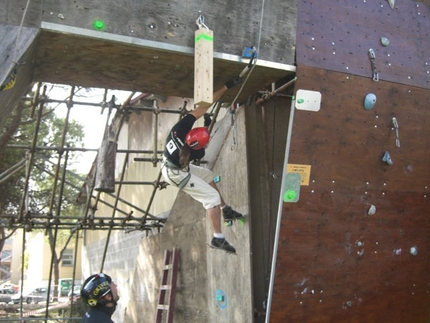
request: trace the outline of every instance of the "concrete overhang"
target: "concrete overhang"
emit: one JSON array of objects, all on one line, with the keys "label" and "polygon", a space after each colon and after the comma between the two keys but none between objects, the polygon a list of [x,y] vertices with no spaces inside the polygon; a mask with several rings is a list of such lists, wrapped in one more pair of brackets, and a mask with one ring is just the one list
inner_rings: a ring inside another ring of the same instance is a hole
[{"label": "concrete overhang", "polygon": [[[192,98],[194,93],[194,48],[169,44],[92,30],[46,22],[41,22],[41,30],[38,39],[37,51],[35,59],[33,80],[38,81],[81,86],[137,91],[141,92]],[[247,74],[249,78],[236,101],[241,102],[272,83],[292,75],[296,70],[296,66],[257,59],[254,70]],[[249,59],[233,55],[214,52],[214,90],[219,87],[230,77],[241,72],[249,62]],[[228,101],[233,100],[238,91],[228,91],[223,100]]]}]

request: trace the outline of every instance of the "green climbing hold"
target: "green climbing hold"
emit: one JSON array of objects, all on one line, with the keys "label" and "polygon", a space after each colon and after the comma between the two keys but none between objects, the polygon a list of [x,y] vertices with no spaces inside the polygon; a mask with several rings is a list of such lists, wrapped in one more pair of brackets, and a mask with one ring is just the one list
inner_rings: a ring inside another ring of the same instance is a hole
[{"label": "green climbing hold", "polygon": [[219,302],[223,302],[224,300],[224,295],[216,295],[216,300]]},{"label": "green climbing hold", "polygon": [[99,30],[104,30],[106,26],[104,22],[105,21],[99,20],[95,20],[93,23],[93,25],[94,29]]},{"label": "green climbing hold", "polygon": [[389,40],[389,39],[385,37],[381,37],[380,40],[382,45],[385,47],[389,46],[390,41]]},{"label": "green climbing hold", "polygon": [[296,192],[295,191],[290,189],[291,190],[287,190],[284,194],[284,202],[292,201],[294,200],[296,196]]},{"label": "green climbing hold", "polygon": [[298,202],[300,194],[301,178],[301,177],[300,173],[287,172],[284,176],[283,194],[282,198],[285,203],[294,203]]}]

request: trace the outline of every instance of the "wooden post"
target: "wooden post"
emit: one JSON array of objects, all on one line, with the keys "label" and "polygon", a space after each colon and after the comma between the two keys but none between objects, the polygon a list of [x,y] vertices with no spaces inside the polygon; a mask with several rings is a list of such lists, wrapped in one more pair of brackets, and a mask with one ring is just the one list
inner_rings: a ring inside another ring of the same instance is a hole
[{"label": "wooden post", "polygon": [[110,126],[105,131],[104,137],[97,156],[97,165],[95,186],[94,190],[102,192],[111,193],[115,192],[115,166],[117,147],[117,143],[114,138],[115,138],[115,132],[111,129],[114,127]]},{"label": "wooden post", "polygon": [[194,86],[194,106],[210,106],[213,102],[213,31],[202,27],[195,32],[195,51]]}]

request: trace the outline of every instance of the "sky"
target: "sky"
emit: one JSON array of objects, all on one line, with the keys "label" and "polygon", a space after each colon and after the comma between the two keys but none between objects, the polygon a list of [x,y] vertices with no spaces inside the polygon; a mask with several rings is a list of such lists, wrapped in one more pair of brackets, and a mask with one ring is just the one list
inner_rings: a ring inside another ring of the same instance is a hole
[{"label": "sky", "polygon": [[[73,98],[73,102],[101,103],[97,106],[92,106],[75,104],[70,112],[70,119],[78,122],[83,125],[85,134],[84,141],[84,148],[99,149],[102,140],[108,114],[108,109],[102,110],[101,105],[104,94],[104,89],[94,88],[81,88]],[[47,95],[49,99],[66,100],[70,94],[70,86],[64,85],[47,84]],[[79,173],[86,174],[88,173],[97,153],[95,152],[85,152],[81,154],[79,165],[73,165]],[[116,105],[121,105],[129,96],[131,92],[127,91],[109,90],[105,101],[110,101],[115,94],[115,101]],[[55,113],[60,117],[64,118],[67,112],[67,108],[66,104],[62,104],[50,103],[50,108],[55,107]]]}]

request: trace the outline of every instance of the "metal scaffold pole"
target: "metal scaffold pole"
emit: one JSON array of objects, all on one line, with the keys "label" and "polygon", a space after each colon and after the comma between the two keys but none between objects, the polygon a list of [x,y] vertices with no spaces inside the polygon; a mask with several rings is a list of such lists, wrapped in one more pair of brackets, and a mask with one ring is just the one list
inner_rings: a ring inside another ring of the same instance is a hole
[{"label": "metal scaffold pole", "polygon": [[278,208],[276,228],[272,258],[270,281],[268,295],[265,323],[270,323],[270,317],[272,301],[276,268],[277,255],[279,243],[280,230],[282,219],[283,197],[283,193],[282,189],[284,186],[285,178],[284,173],[285,175],[287,169],[290,149],[294,116],[294,106],[295,100],[292,100],[290,110],[290,115],[288,129],[286,145],[285,152],[283,170],[283,174],[279,199]]}]

